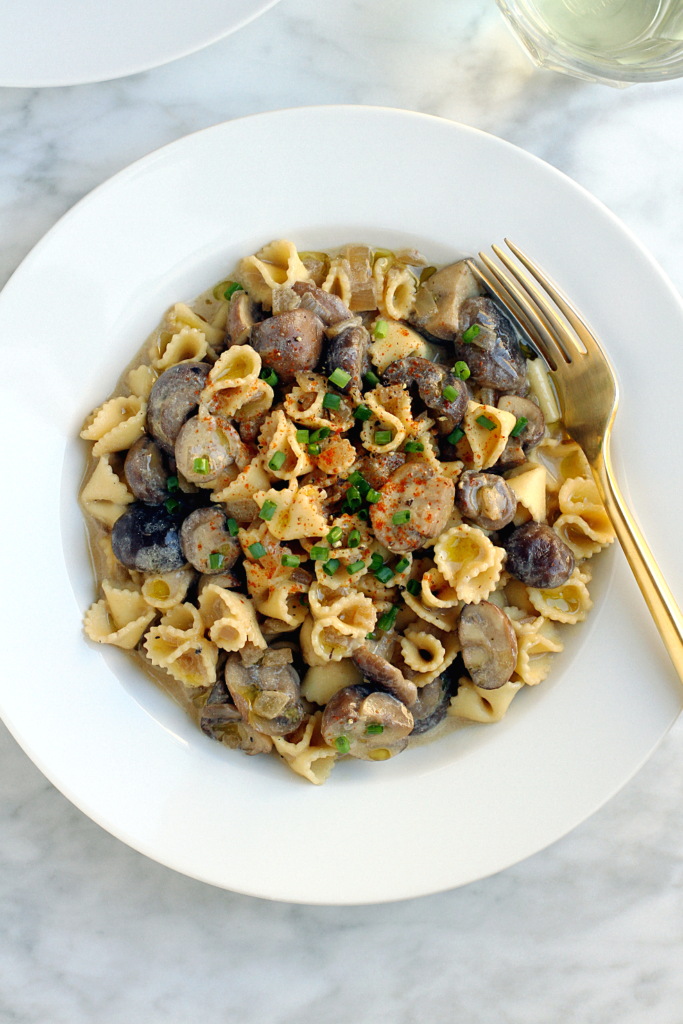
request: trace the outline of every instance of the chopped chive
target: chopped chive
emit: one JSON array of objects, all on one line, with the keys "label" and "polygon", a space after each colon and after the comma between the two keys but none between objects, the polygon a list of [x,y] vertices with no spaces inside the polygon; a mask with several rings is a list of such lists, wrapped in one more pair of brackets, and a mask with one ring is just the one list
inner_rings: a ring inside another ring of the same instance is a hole
[{"label": "chopped chive", "polygon": [[468,344],[472,342],[479,335],[481,328],[477,323],[471,326],[463,333],[462,338],[463,343]]},{"label": "chopped chive", "polygon": [[364,521],[369,521],[369,513],[367,509],[361,508],[356,513],[358,518]]},{"label": "chopped chive", "polygon": [[169,493],[173,493],[177,492],[180,488],[179,480],[177,476],[170,476],[167,481],[167,489]]},{"label": "chopped chive", "polygon": [[335,386],[339,388],[345,388],[351,379],[351,375],[345,371],[337,367],[327,379]]},{"label": "chopped chive", "polygon": [[284,464],[286,460],[286,454],[281,451],[276,451],[272,458],[268,464],[269,469],[276,471],[280,470]]},{"label": "chopped chive", "polygon": [[348,478],[349,483],[357,488],[360,495],[365,495],[370,488],[371,487],[359,471],[353,471]]},{"label": "chopped chive", "polygon": [[477,424],[478,424],[489,431],[493,430],[496,426],[495,422],[494,422],[484,415],[480,415],[476,420]]},{"label": "chopped chive", "polygon": [[338,395],[327,393],[324,397],[322,405],[325,409],[336,411],[339,410],[341,402],[341,397]]},{"label": "chopped chive", "polygon": [[340,561],[337,559],[329,559],[323,566],[323,571],[330,577],[334,576],[340,565]]},{"label": "chopped chive", "polygon": [[365,496],[367,502],[371,504],[377,503],[381,499],[381,494],[377,491],[371,488],[367,492]]},{"label": "chopped chive", "polygon": [[220,570],[223,566],[225,560],[224,555],[218,552],[210,553],[209,559],[210,571],[216,571]]},{"label": "chopped chive", "polygon": [[403,525],[409,522],[411,517],[411,513],[409,509],[405,509],[397,512],[393,514],[392,519],[392,523],[395,525]]},{"label": "chopped chive", "polygon": [[413,596],[418,596],[421,591],[421,586],[420,582],[416,579],[410,579],[406,585],[406,590]]},{"label": "chopped chive", "polygon": [[451,385],[446,385],[443,389],[442,393],[444,398],[449,402],[454,402],[458,398],[459,392],[456,388]]},{"label": "chopped chive", "polygon": [[297,442],[307,444],[310,439],[310,431],[303,429],[298,429],[296,432],[296,438]]},{"label": "chopped chive", "polygon": [[181,502],[177,498],[173,497],[169,497],[164,503],[166,509],[169,514],[173,514],[178,509],[181,507]]},{"label": "chopped chive", "polygon": [[356,528],[350,532],[347,543],[348,548],[355,548],[359,546],[361,540],[361,536],[360,532]]},{"label": "chopped chive", "polygon": [[332,544],[340,541],[343,535],[343,531],[341,527],[334,527],[329,532],[326,539]]},{"label": "chopped chive", "polygon": [[230,536],[237,536],[239,529],[236,519],[230,518],[227,521],[227,525]]},{"label": "chopped chive", "polygon": [[314,560],[325,560],[328,558],[330,549],[326,546],[320,545],[318,546],[313,546],[310,551],[310,558]]},{"label": "chopped chive", "polygon": [[308,444],[308,452],[310,456],[316,457],[320,455],[322,450],[320,444]]},{"label": "chopped chive", "polygon": [[510,436],[517,438],[521,434],[528,424],[528,418],[522,416],[517,419],[514,427],[510,433]]},{"label": "chopped chive", "polygon": [[376,638],[375,634],[371,632],[366,635],[366,640],[376,640]]},{"label": "chopped chive", "polygon": [[259,514],[259,518],[266,521],[271,521],[277,509],[277,503],[270,500],[266,500],[261,508]]},{"label": "chopped chive", "polygon": [[331,429],[327,427],[323,427],[311,433],[309,440],[314,443],[325,439],[331,435]]},{"label": "chopped chive", "polygon": [[422,442],[414,441],[408,441],[403,448],[406,453],[413,453],[420,452],[424,451],[424,445]]},{"label": "chopped chive", "polygon": [[365,567],[365,563],[361,560],[357,561],[346,566],[348,575],[353,575],[358,572]]},{"label": "chopped chive", "polygon": [[383,725],[379,723],[372,723],[367,725],[366,730],[366,734],[375,735],[382,734],[384,729]]},{"label": "chopped chive", "polygon": [[292,568],[297,568],[300,564],[300,560],[299,556],[294,555],[290,554],[284,554],[281,559],[281,565],[285,567]]},{"label": "chopped chive", "polygon": [[371,418],[372,414],[371,409],[367,405],[361,404],[355,409],[353,414],[355,419],[362,421],[366,421]]},{"label": "chopped chive", "polygon": [[451,445],[455,445],[465,436],[465,432],[461,428],[457,427],[449,436],[448,434],[447,440]]},{"label": "chopped chive", "polygon": [[395,575],[400,575],[409,567],[410,563],[409,559],[404,557],[397,563],[394,569]]},{"label": "chopped chive", "polygon": [[392,606],[389,612],[385,613],[379,620],[377,623],[378,628],[383,631],[387,631],[393,627],[400,609],[399,606]]},{"label": "chopped chive", "polygon": [[232,282],[224,292],[224,299],[230,300],[235,293],[235,292],[244,290],[242,285],[236,282]]},{"label": "chopped chive", "polygon": [[466,362],[462,361],[457,361],[453,367],[453,371],[458,378],[464,381],[470,378],[471,372]]},{"label": "chopped chive", "polygon": [[263,368],[260,374],[260,378],[263,380],[269,385],[273,387],[277,384],[279,379],[276,373],[272,369],[268,368]]},{"label": "chopped chive", "polygon": [[369,387],[376,387],[380,382],[379,377],[372,371],[368,371],[363,378],[366,383]]},{"label": "chopped chive", "polygon": [[198,474],[207,474],[210,469],[210,463],[208,457],[202,456],[204,457],[195,458],[193,462],[193,471]]},{"label": "chopped chive", "polygon": [[392,432],[389,430],[383,430],[379,431],[375,431],[374,438],[374,444],[381,446],[391,443],[392,439]]},{"label": "chopped chive", "polygon": [[374,329],[374,338],[378,339],[382,339],[386,338],[388,330],[388,324],[386,320],[381,319],[376,322]]},{"label": "chopped chive", "polygon": [[375,572],[375,576],[378,580],[384,584],[388,584],[394,577],[394,573],[392,569],[387,565],[383,565],[379,570]]},{"label": "chopped chive", "polygon": [[304,606],[308,607],[309,603],[308,594],[299,594],[299,602],[300,606]]},{"label": "chopped chive", "polygon": [[346,736],[340,736],[335,739],[334,743],[337,750],[340,754],[347,754],[350,749],[350,742]]},{"label": "chopped chive", "polygon": [[266,548],[259,541],[249,546],[248,550],[252,555],[255,559],[259,559],[266,555]]},{"label": "chopped chive", "polygon": [[376,571],[384,565],[384,561],[382,557],[378,552],[374,552],[371,557],[370,570],[374,572]]},{"label": "chopped chive", "polygon": [[360,503],[361,497],[358,487],[352,485],[346,492],[346,497],[347,501],[352,502],[359,501]]}]

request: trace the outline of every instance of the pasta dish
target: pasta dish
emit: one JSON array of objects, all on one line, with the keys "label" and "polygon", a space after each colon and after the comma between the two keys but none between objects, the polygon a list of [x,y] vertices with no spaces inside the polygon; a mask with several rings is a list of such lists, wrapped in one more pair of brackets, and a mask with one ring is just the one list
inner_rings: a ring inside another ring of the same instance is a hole
[{"label": "pasta dish", "polygon": [[543,682],[562,647],[562,630],[584,620],[590,608],[590,559],[615,539],[584,452],[566,433],[544,362],[526,347],[506,313],[482,291],[464,260],[437,269],[415,250],[389,251],[352,243],[333,253],[300,252],[292,241],[278,240],[240,261],[233,274],[189,304],[174,304],[120,379],[111,397],[89,415],[80,434],[93,448],[80,494],[99,592],[83,623],[87,638],[131,651],[212,739],[250,754],[275,754],[300,776],[321,785],[341,757],[381,762],[464,723],[497,723],[521,688]]}]

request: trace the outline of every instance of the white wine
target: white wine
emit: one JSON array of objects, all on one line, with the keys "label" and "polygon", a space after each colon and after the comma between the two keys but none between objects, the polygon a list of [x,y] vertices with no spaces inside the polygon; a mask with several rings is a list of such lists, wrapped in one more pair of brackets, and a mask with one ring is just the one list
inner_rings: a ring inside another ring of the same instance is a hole
[{"label": "white wine", "polygon": [[541,31],[587,54],[618,61],[622,65],[637,64],[662,58],[673,51],[679,50],[683,39],[683,0],[524,0],[521,6],[536,23]]}]

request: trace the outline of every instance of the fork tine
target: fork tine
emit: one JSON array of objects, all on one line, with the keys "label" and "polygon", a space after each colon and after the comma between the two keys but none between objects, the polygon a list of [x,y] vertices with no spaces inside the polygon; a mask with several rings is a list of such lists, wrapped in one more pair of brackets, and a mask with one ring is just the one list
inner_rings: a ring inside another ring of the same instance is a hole
[{"label": "fork tine", "polygon": [[571,361],[573,352],[584,353],[584,349],[573,334],[569,331],[545,297],[543,293],[534,283],[529,276],[520,269],[501,248],[493,243],[492,248],[496,255],[504,265],[514,276],[539,308],[543,316],[548,323],[565,353],[566,358]]},{"label": "fork tine", "polygon": [[579,312],[564,293],[559,290],[549,279],[545,273],[528,256],[509,240],[505,238],[506,245],[520,261],[531,273],[556,304],[576,332],[588,352],[598,351],[604,357],[604,353],[595,336]]},{"label": "fork tine", "polygon": [[545,342],[543,354],[553,370],[567,363],[565,355],[555,338],[539,315],[537,309],[527,296],[507,274],[492,262],[485,253],[480,252],[479,257],[487,269],[512,295],[517,303],[523,310]]},{"label": "fork tine", "polygon": [[470,269],[480,282],[484,284],[514,316],[518,320],[519,324],[527,335],[532,345],[545,360],[549,361],[545,349],[543,339],[510,294],[493,275],[488,275],[477,266],[471,258],[466,261]]}]

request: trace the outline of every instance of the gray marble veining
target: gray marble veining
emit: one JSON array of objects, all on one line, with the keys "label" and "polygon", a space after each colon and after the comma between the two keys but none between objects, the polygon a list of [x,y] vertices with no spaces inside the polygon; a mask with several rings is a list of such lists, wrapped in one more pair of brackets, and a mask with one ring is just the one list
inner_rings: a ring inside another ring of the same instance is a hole
[{"label": "gray marble veining", "polygon": [[[2,728],[0,747],[0,1024],[182,1024],[200,1019],[204,1024],[423,1024],[681,1024],[683,1012],[683,726],[679,724],[635,780],[593,818],[553,847],[493,878],[447,894],[387,906],[333,909],[272,904],[212,889],[150,862],[102,831],[55,791]],[[339,102],[396,106],[438,114],[493,132],[541,156],[583,184],[629,225],[683,290],[683,207],[681,193],[683,82],[613,91],[531,69],[489,0],[284,0],[264,17],[214,47],[154,71],[110,83],[52,90],[0,90],[0,284],[32,246],[74,202],[119,169],[162,144],[221,120],[272,108]]]}]

